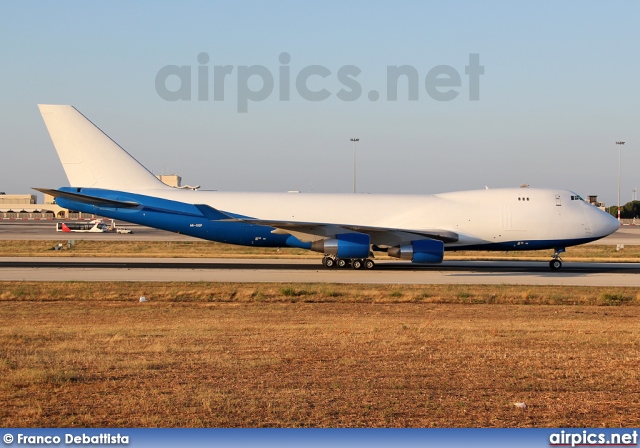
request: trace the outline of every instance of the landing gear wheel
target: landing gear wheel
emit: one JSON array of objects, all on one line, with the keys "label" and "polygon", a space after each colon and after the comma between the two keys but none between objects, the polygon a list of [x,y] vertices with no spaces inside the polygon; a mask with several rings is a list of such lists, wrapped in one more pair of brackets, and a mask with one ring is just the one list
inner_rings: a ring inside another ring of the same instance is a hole
[{"label": "landing gear wheel", "polygon": [[352,267],[355,269],[362,269],[364,266],[364,261],[360,259],[356,259],[352,260]]},{"label": "landing gear wheel", "polygon": [[554,253],[552,257],[552,259],[549,263],[551,270],[556,271],[561,269],[562,265],[562,261],[560,257],[560,254],[566,252],[566,249],[563,247],[558,247],[554,248]]},{"label": "landing gear wheel", "polygon": [[562,261],[558,259],[554,259],[550,261],[549,265],[551,269],[552,270],[556,271],[561,269],[562,265]]},{"label": "landing gear wheel", "polygon": [[336,263],[339,268],[345,268],[347,265],[347,260],[343,259],[338,259],[337,258]]},{"label": "landing gear wheel", "polygon": [[335,259],[334,259],[330,257],[324,257],[323,259],[323,263],[325,267],[329,268],[333,268],[335,265]]},{"label": "landing gear wheel", "polygon": [[368,270],[374,269],[375,265],[375,263],[373,260],[367,259],[364,263],[364,267]]}]

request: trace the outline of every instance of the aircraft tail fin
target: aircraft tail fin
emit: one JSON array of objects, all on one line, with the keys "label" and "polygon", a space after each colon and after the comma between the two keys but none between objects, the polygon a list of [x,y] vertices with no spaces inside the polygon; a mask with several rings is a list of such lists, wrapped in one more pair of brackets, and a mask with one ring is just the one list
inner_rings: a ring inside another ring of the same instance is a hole
[{"label": "aircraft tail fin", "polygon": [[165,185],[135,159],[71,105],[38,105],[47,128],[71,186],[78,187],[111,189],[112,190],[153,189],[172,188]]}]

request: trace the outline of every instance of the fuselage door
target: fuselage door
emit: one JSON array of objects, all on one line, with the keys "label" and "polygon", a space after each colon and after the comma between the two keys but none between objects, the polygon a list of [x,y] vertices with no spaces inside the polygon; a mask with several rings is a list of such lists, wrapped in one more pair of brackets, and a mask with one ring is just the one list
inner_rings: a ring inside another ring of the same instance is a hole
[{"label": "fuselage door", "polygon": [[555,195],[555,198],[556,206],[560,206],[562,205],[561,202],[561,195]]}]

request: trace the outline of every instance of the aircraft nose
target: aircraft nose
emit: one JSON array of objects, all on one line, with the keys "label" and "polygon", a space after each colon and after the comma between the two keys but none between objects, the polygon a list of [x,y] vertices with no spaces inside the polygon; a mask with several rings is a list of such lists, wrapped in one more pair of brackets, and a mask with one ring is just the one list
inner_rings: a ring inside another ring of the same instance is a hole
[{"label": "aircraft nose", "polygon": [[612,234],[620,228],[620,224],[617,219],[608,213],[594,207],[592,211],[598,213],[593,213],[590,220],[594,233],[602,237]]}]

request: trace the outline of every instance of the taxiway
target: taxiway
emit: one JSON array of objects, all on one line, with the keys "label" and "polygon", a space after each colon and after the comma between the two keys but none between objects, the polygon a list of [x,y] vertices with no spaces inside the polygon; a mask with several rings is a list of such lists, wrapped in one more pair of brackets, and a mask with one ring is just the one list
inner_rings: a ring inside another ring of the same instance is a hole
[{"label": "taxiway", "polygon": [[561,271],[550,271],[547,262],[490,261],[446,261],[440,265],[424,266],[398,261],[379,261],[374,271],[333,268],[329,269],[322,267],[319,260],[229,259],[154,259],[138,258],[134,259],[94,258],[7,258],[0,258],[0,281],[159,281],[262,282],[396,284],[504,284],[537,285],[625,286],[640,287],[640,263],[566,263]]}]

